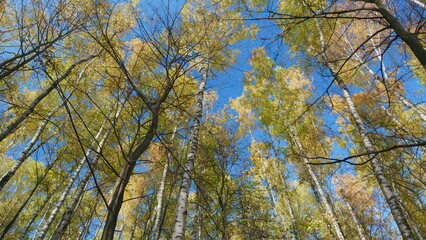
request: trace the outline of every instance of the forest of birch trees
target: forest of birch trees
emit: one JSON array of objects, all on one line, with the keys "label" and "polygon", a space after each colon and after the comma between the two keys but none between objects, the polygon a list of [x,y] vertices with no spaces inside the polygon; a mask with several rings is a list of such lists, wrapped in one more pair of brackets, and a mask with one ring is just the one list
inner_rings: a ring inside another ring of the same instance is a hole
[{"label": "forest of birch trees", "polygon": [[143,239],[243,240],[268,239],[302,240],[306,239],[355,240],[426,239],[426,0],[420,0],[130,0],[0,0],[0,239],[69,239],[134,240]]}]

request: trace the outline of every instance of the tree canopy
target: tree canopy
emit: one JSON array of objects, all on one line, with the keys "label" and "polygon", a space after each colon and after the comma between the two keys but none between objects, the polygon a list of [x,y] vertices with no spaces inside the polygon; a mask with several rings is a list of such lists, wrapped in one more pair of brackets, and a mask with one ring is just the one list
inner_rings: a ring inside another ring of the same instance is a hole
[{"label": "tree canopy", "polygon": [[1,0],[0,5],[0,182],[0,239],[198,239],[405,239],[426,239],[426,97],[426,2],[422,0],[194,0],[177,1],[75,0]]}]

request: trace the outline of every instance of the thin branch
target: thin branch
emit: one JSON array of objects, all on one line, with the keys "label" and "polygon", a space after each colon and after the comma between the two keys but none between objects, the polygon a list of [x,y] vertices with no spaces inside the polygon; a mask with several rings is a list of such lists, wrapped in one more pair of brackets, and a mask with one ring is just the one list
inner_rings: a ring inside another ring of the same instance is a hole
[{"label": "thin branch", "polygon": [[[391,147],[379,150],[372,152],[367,152],[354,155],[351,155],[342,159],[331,158],[325,157],[312,157],[304,156],[297,154],[298,155],[305,158],[310,159],[321,159],[328,160],[331,162],[327,162],[317,163],[310,162],[307,164],[314,165],[326,165],[344,162],[349,164],[352,165],[363,165],[367,163],[377,156],[377,155],[381,153],[391,151],[400,148],[410,148],[414,147],[425,146],[426,145],[426,141],[420,141],[420,142],[412,144],[407,144],[395,145]],[[348,160],[361,157],[364,156],[369,156],[369,159],[365,161],[360,163],[356,163],[348,161]]]}]

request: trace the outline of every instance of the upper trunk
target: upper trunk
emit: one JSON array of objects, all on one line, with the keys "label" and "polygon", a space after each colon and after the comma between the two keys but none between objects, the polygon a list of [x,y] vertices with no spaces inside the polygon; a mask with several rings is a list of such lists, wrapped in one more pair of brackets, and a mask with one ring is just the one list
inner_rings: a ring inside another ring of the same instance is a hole
[{"label": "upper trunk", "polygon": [[203,103],[205,87],[207,79],[207,73],[205,73],[201,82],[200,83],[197,96],[196,113],[193,122],[191,133],[190,132],[189,150],[186,163],[184,167],[184,171],[182,177],[182,184],[179,192],[178,199],[178,203],[174,225],[172,239],[185,239],[185,234],[188,196],[192,178],[192,172],[196,158],[196,156],[198,145],[198,138],[202,115],[203,109]]},{"label": "upper trunk", "polygon": [[421,43],[418,38],[416,34],[406,31],[399,21],[388,11],[381,0],[364,0],[365,2],[369,2],[374,3],[377,7],[377,11],[383,16],[390,26],[395,32],[410,48],[414,54],[426,70],[426,51]]}]

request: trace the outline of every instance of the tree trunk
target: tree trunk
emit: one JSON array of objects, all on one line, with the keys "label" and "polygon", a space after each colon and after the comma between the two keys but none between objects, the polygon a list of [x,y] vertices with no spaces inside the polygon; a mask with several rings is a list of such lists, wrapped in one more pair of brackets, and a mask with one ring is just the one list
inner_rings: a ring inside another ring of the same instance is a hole
[{"label": "tree trunk", "polygon": [[[95,154],[92,161],[87,163],[91,164],[90,169],[85,174],[82,180],[77,188],[71,201],[67,206],[67,208],[63,214],[61,219],[52,236],[50,240],[59,240],[63,235],[71,220],[73,214],[77,208],[78,203],[82,197],[83,194],[89,180],[92,175],[92,171],[96,166],[101,155],[100,154],[109,135],[114,127],[116,122],[122,111],[124,107],[124,104],[119,107],[116,113],[113,120],[107,130],[104,134],[97,147]],[[103,127],[102,126],[98,133],[95,137],[96,140],[102,131]]]},{"label": "tree trunk", "polygon": [[[401,204],[402,208],[411,224],[412,228],[418,239],[425,239],[422,235],[417,225],[412,218],[411,215],[406,206],[402,200],[399,195],[396,195],[396,196],[398,200]],[[395,182],[391,180],[393,188],[395,188]]]},{"label": "tree trunk", "polygon": [[57,159],[55,159],[55,160],[52,164],[47,167],[42,177],[39,179],[38,180],[26,199],[21,205],[21,206],[17,211],[14,216],[11,220],[3,230],[0,236],[0,239],[4,239],[4,238],[8,232],[12,227],[14,223],[15,223],[23,209],[24,209],[32,197],[35,192],[41,184],[44,179],[57,161],[59,160]]},{"label": "tree trunk", "polygon": [[[84,156],[79,162],[76,169],[75,170],[71,176],[65,188],[62,192],[61,196],[55,204],[52,211],[47,219],[38,235],[37,240],[41,240],[44,239],[50,227],[63,204],[69,193],[80,172],[83,168],[86,162],[89,162],[88,158],[91,153],[91,149],[89,148],[84,154]],[[94,141],[98,141],[97,140],[101,134],[104,128],[104,124],[103,126],[101,126],[96,135]]]},{"label": "tree trunk", "polygon": [[78,61],[71,65],[62,76],[57,79],[47,88],[38,95],[21,115],[11,122],[5,129],[0,132],[0,143],[15,130],[16,130],[23,121],[28,118],[28,117],[35,109],[38,104],[53,90],[65,79],[70,75],[72,71],[75,67],[96,57],[97,57],[97,55],[93,55]]},{"label": "tree trunk", "polygon": [[178,202],[172,237],[172,239],[185,239],[185,234],[187,211],[188,196],[191,183],[192,173],[197,152],[198,144],[198,137],[201,123],[201,119],[203,114],[203,103],[205,87],[207,79],[207,69],[204,70],[206,71],[201,82],[198,89],[196,107],[196,112],[190,135],[189,146],[189,150],[186,163],[184,167],[184,171],[182,177],[182,184],[179,193],[178,198]]},{"label": "tree trunk", "polygon": [[[383,194],[394,218],[404,240],[405,239],[414,239],[412,231],[397,200],[396,195],[384,173],[384,169],[374,153],[369,155],[369,156],[373,172],[377,180]],[[317,24],[322,50],[319,56],[320,59],[330,72],[343,94],[343,96],[349,108],[349,110],[353,118],[366,150],[369,152],[374,152],[375,150],[374,146],[368,135],[363,121],[354,105],[352,98],[346,85],[336,72],[333,67],[327,59],[323,32]],[[383,10],[384,7],[380,0],[371,0],[379,6]],[[423,66],[426,67],[426,58]],[[391,14],[385,10],[389,15]],[[424,51],[423,47],[420,48]],[[426,50],[424,55],[426,56]]]},{"label": "tree trunk", "polygon": [[426,122],[426,116],[425,112],[421,109],[419,108],[408,99],[404,96],[402,94],[396,93],[397,96],[404,105],[405,106],[411,109],[417,113],[424,122],[425,124]]},{"label": "tree trunk", "polygon": [[[353,54],[354,58],[370,73],[374,80],[378,80],[383,84],[385,88],[387,88],[387,84],[389,84],[388,75],[385,66],[383,58],[383,52],[375,43],[372,38],[371,41],[374,47],[374,52],[375,50],[379,63],[380,61],[380,68],[382,75],[383,76],[380,76],[373,71],[367,64],[364,64],[364,60],[358,55],[352,47],[351,48],[351,49],[354,53]],[[395,92],[396,97],[399,99],[404,106],[412,110],[418,114],[422,120],[426,122],[426,113],[422,109],[418,107],[402,94],[397,92]],[[348,46],[351,46],[351,45],[350,41],[346,38],[345,39],[346,43],[348,43]]]},{"label": "tree trunk", "polygon": [[[404,239],[414,239],[411,229],[397,200],[395,194],[390,185],[384,173],[383,166],[382,168],[381,164],[374,154],[370,154],[369,156],[373,170],[375,176],[378,182],[384,196],[389,206],[393,216]],[[374,146],[367,134],[367,131],[361,118],[353,102],[346,85],[340,77],[336,75],[331,66],[327,64],[338,85],[341,89],[345,100],[348,105],[351,114],[355,121],[355,124],[360,134],[365,147],[368,152],[374,152],[375,150]]]},{"label": "tree trunk", "polygon": [[152,112],[152,122],[150,127],[141,144],[130,155],[124,165],[117,179],[115,184],[113,193],[110,200],[108,204],[108,213],[101,239],[104,240],[111,240],[114,238],[114,234],[118,215],[122,205],[124,194],[125,189],[129,181],[131,175],[138,159],[148,148],[156,132],[158,125],[159,118],[160,104],[165,100],[164,96],[164,100],[160,101],[157,105]]},{"label": "tree trunk", "polygon": [[286,183],[282,174],[283,173],[279,173],[279,178],[280,176],[281,183],[284,189],[283,190],[284,194],[283,195],[284,200],[287,206],[288,211],[290,216],[291,224],[291,232],[295,240],[298,240],[299,238],[299,234],[298,227],[294,212],[290,199],[289,192],[288,193],[287,183]]},{"label": "tree trunk", "polygon": [[[164,192],[166,183],[168,168],[170,162],[172,157],[172,156],[171,152],[170,154],[171,148],[167,153],[165,164],[164,164],[162,176],[157,196],[157,204],[156,209],[155,220],[153,229],[154,233],[153,235],[155,240],[159,239],[161,234],[160,223],[162,214],[162,210],[164,197]],[[174,144],[173,143],[177,129],[177,126],[175,126],[170,140],[170,144]]]},{"label": "tree trunk", "polygon": [[377,11],[382,15],[389,25],[395,32],[409,47],[420,62],[426,70],[426,51],[423,47],[418,38],[416,34],[412,33],[406,31],[400,23],[397,18],[394,17],[386,8],[381,0],[363,0],[366,2],[374,3],[377,7]]},{"label": "tree trunk", "polygon": [[87,235],[90,233],[91,225],[93,221],[95,214],[98,209],[97,209],[99,202],[99,196],[98,194],[94,200],[95,203],[90,207],[92,208],[90,212],[90,214],[83,227],[82,228],[81,232],[77,240],[83,239],[88,239]]},{"label": "tree trunk", "polygon": [[367,240],[366,235],[357,215],[356,214],[354,210],[343,194],[342,195],[342,199],[341,199],[344,205],[347,207],[352,218],[358,233],[361,240]]},{"label": "tree trunk", "polygon": [[[326,213],[327,218],[331,220],[331,223],[335,233],[336,238],[340,240],[344,240],[345,238],[344,236],[337,218],[330,203],[328,202],[326,194],[323,189],[320,182],[317,177],[311,166],[306,158],[302,157],[303,160],[310,176],[319,195],[320,203],[324,206]],[[294,132],[295,131],[291,130],[292,134],[292,137],[299,151],[303,156],[304,153],[304,149],[298,138]]]},{"label": "tree trunk", "polygon": [[30,142],[29,143],[16,161],[14,165],[3,175],[0,181],[0,193],[3,188],[14,175],[21,165],[27,160],[30,155],[38,149],[41,145],[42,144],[40,144],[35,147],[33,146],[36,144],[40,137],[42,133],[45,129],[52,116],[59,108],[63,106],[63,104],[60,104],[52,110],[49,113],[43,121],[39,126]]},{"label": "tree trunk", "polygon": [[[101,240],[113,240],[117,220],[118,214],[121,208],[125,189],[138,159],[148,148],[157,131],[161,107],[162,103],[166,100],[170,92],[174,86],[175,79],[171,79],[167,78],[166,81],[167,82],[164,91],[153,105],[147,105],[151,112],[151,124],[141,144],[139,144],[135,150],[129,155],[118,177],[117,178],[111,198],[108,204],[108,213]],[[149,104],[143,94],[137,89],[122,62],[118,61],[118,63],[130,84],[144,103]]]},{"label": "tree trunk", "polygon": [[[283,197],[285,202],[287,206],[288,212],[290,216],[291,224],[291,232],[295,240],[299,240],[299,234],[298,227],[296,219],[293,208],[291,203],[287,184],[285,180],[285,178],[282,172],[281,171],[277,174],[279,174],[279,178],[281,182],[281,184],[283,188]],[[278,150],[275,148],[273,144],[271,144],[271,147],[276,158],[278,159],[279,153],[278,155]],[[274,166],[278,169],[279,169],[279,165],[278,165],[277,161],[274,161]],[[268,133],[271,138],[269,131]]]},{"label": "tree trunk", "polygon": [[24,239],[26,235],[29,231],[31,226],[35,221],[39,215],[45,207],[53,195],[53,193],[49,193],[49,195],[45,197],[45,198],[42,203],[31,218],[26,224],[23,231],[22,232],[20,236],[20,239]]},{"label": "tree trunk", "polygon": [[424,9],[426,9],[426,4],[418,0],[411,0],[411,1]]}]

